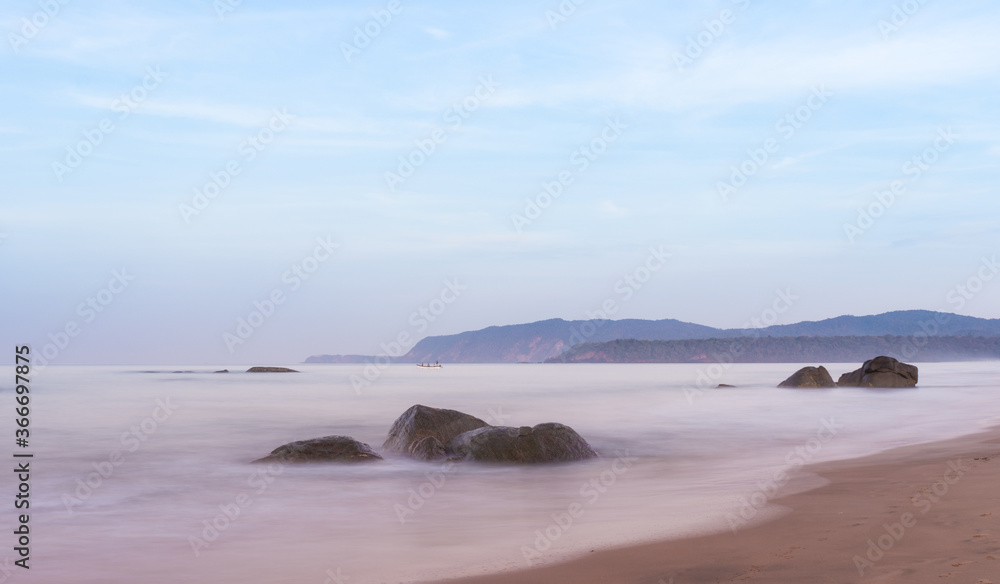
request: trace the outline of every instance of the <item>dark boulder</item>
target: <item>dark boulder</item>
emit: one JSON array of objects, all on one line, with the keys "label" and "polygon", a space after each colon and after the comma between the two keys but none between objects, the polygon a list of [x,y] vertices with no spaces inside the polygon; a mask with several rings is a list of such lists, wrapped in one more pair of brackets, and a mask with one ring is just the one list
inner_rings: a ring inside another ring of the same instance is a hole
[{"label": "dark boulder", "polygon": [[838,385],[843,386],[893,388],[915,387],[918,380],[918,367],[908,364],[902,363],[892,357],[880,356],[864,362],[862,367],[852,372],[843,374],[838,381]]},{"label": "dark boulder", "polygon": [[822,366],[816,367],[803,367],[778,385],[778,387],[793,388],[831,388],[836,386],[831,376],[826,368]]},{"label": "dark boulder", "polygon": [[570,427],[556,423],[544,423],[531,427],[485,427],[466,432],[456,437],[448,444],[448,448],[453,455],[462,459],[484,462],[532,463],[561,462],[576,461],[597,457],[597,454],[586,441]]},{"label": "dark boulder", "polygon": [[369,445],[345,436],[327,436],[325,437],[292,442],[281,446],[272,451],[268,456],[254,461],[259,462],[304,463],[313,462],[366,462],[383,459]]},{"label": "dark boulder", "polygon": [[408,454],[414,458],[420,460],[431,461],[448,459],[448,453],[444,445],[435,436],[427,436],[411,445]]},{"label": "dark boulder", "polygon": [[295,372],[299,372],[293,369],[282,367],[267,367],[255,366],[247,370],[247,372],[254,373],[274,373]]},{"label": "dark boulder", "polygon": [[[437,459],[451,440],[462,433],[489,426],[485,421],[470,415],[454,410],[434,408],[417,404],[408,409],[394,422],[382,447],[384,452],[408,455],[424,460]],[[432,437],[434,441],[424,441]]]}]

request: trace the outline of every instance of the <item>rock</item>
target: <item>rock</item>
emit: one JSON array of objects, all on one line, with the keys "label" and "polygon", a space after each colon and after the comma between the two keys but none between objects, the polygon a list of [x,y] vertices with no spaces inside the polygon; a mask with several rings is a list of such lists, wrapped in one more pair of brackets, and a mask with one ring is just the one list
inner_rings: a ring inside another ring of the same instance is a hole
[{"label": "rock", "polygon": [[[429,453],[436,453],[439,445],[442,451],[452,439],[465,432],[488,426],[486,422],[473,416],[454,410],[434,408],[417,404],[408,409],[394,422],[382,447],[384,452],[409,455],[426,460]],[[436,442],[421,443],[427,437],[435,438]]]},{"label": "rock", "polygon": [[447,445],[452,454],[462,459],[483,462],[536,463],[578,461],[598,456],[591,446],[570,427],[556,423],[545,423],[530,427],[485,427],[466,432],[456,437]]},{"label": "rock", "polygon": [[424,438],[412,444],[407,453],[415,459],[429,461],[443,460],[448,458],[448,452],[444,445],[434,436],[425,436]]},{"label": "rock", "polygon": [[836,386],[831,376],[824,366],[814,367],[803,367],[778,385],[778,387],[795,388],[830,388]]},{"label": "rock", "polygon": [[837,382],[837,386],[860,386],[863,371],[863,367],[852,372],[842,374]]},{"label": "rock", "polygon": [[346,436],[328,436],[320,438],[291,442],[275,449],[266,457],[253,461],[254,463],[269,462],[296,463],[321,462],[367,462],[383,459],[368,444],[362,443]]},{"label": "rock", "polygon": [[220,370],[213,372],[216,373],[229,373],[229,370],[227,369],[222,369],[224,370]]},{"label": "rock", "polygon": [[843,386],[892,388],[914,387],[918,380],[918,368],[913,365],[902,363],[893,358],[885,356],[880,356],[864,362],[862,367],[852,372],[843,374],[838,381],[838,385]]},{"label": "rock", "polygon": [[258,366],[256,367],[252,367],[246,371],[252,373],[271,373],[294,372],[299,372],[293,369],[282,367],[262,367]]},{"label": "rock", "polygon": [[734,388],[735,386],[727,384],[719,384],[718,383],[717,388]]}]

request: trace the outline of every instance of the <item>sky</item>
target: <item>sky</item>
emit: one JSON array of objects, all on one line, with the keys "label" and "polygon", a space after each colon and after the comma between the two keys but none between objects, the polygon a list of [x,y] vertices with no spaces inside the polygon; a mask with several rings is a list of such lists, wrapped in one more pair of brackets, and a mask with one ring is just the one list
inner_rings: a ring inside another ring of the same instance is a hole
[{"label": "sky", "polygon": [[0,336],[7,347],[27,343],[53,364],[292,364],[314,354],[378,354],[423,337],[553,318],[671,318],[724,328],[744,326],[783,299],[778,324],[912,308],[990,318],[1000,317],[1000,284],[995,283],[1000,218],[1000,4],[986,1],[630,1],[578,0],[492,3],[391,1],[262,3],[245,0],[142,2],[13,1],[0,7],[0,177]]}]

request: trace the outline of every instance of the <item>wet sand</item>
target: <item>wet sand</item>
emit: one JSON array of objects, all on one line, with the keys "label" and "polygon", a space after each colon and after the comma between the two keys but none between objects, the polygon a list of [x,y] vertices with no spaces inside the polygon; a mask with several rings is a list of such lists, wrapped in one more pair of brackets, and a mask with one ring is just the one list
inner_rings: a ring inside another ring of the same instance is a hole
[{"label": "wet sand", "polygon": [[816,489],[770,500],[785,511],[774,520],[712,535],[594,552],[564,563],[507,573],[448,580],[448,584],[607,584],[611,583],[662,584],[757,582],[772,584],[839,583],[847,582],[1000,584],[1000,428],[952,440],[900,448],[864,458],[807,466],[802,472],[817,474],[830,483]]}]

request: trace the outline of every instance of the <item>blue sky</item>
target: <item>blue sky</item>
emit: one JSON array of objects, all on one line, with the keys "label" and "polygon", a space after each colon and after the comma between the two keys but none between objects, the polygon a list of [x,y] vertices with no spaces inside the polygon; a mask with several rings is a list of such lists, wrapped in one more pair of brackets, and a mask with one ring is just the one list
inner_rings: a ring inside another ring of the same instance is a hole
[{"label": "blue sky", "polygon": [[[960,306],[945,299],[997,253],[1000,155],[1000,6],[990,2],[642,2],[368,2],[272,4],[199,0],[148,3],[51,1],[43,2],[9,1],[0,11],[0,90],[2,329],[4,343],[54,344],[70,322],[77,326],[52,363],[294,363],[316,353],[374,353],[401,333],[418,337],[558,317],[577,320],[611,299],[618,318],[673,318],[721,327],[739,327],[773,304],[777,288],[799,297],[780,323],[919,307],[996,318],[1000,285],[987,282]],[[671,257],[625,299],[620,282],[646,264],[653,246]],[[283,300],[238,342],[226,338],[276,291]],[[123,268],[127,285],[116,284],[96,300]],[[215,195],[196,210],[196,190]],[[539,194],[562,180],[558,198]],[[877,202],[896,182],[891,205]],[[879,214],[868,225],[859,208]],[[410,174],[400,159],[418,161]],[[411,316],[430,309],[434,320]]]}]

